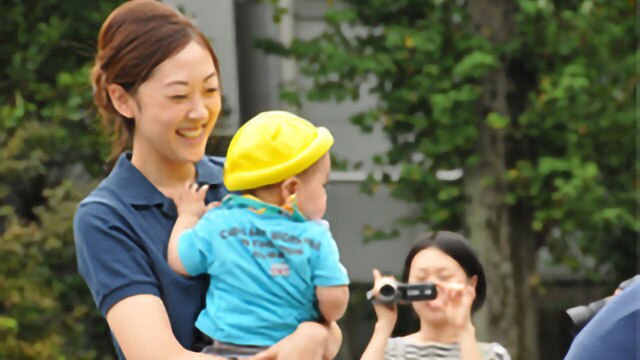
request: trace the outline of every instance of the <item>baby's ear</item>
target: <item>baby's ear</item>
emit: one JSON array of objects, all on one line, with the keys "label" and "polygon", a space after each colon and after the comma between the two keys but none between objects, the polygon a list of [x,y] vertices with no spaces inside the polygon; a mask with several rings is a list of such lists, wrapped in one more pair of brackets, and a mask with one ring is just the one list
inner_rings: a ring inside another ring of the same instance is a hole
[{"label": "baby's ear", "polygon": [[296,177],[292,177],[282,182],[281,187],[280,185],[281,193],[283,199],[287,199],[292,195],[296,193],[298,189],[300,184],[300,180]]}]

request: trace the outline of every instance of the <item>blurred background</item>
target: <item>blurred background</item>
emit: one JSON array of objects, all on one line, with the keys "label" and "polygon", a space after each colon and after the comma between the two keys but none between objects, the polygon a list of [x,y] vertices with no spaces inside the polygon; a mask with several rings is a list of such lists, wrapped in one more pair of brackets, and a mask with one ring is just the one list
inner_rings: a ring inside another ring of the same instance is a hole
[{"label": "blurred background", "polygon": [[[564,310],[611,295],[619,282],[639,272],[640,184],[638,5],[636,0],[180,0],[165,1],[191,17],[210,38],[220,60],[226,110],[210,141],[209,154],[224,154],[228,141],[240,124],[262,110],[281,108],[293,111],[331,130],[336,139],[327,215],[353,282],[350,309],[340,323],[345,336],[339,359],[358,359],[368,340],[376,317],[364,299],[373,266],[398,275],[411,243],[422,231],[446,229],[461,232],[471,240],[487,271],[489,291],[485,307],[474,317],[480,340],[501,342],[516,360],[562,359],[576,330]],[[100,25],[120,0],[5,0],[0,3],[0,261],[0,359],[113,359],[109,333],[76,269],[71,220],[77,203],[104,177],[109,141],[101,134],[88,77]],[[404,334],[416,328],[415,318],[404,308],[395,333]]]}]

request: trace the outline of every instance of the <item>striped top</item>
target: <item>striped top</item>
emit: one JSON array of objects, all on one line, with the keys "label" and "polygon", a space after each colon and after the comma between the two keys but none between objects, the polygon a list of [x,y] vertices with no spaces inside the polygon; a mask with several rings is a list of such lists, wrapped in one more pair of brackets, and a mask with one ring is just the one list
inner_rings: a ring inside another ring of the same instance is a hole
[{"label": "striped top", "polygon": [[[385,360],[460,360],[460,349],[457,343],[451,344],[436,343],[418,344],[411,343],[401,338],[390,338],[385,349]],[[478,342],[484,360],[511,360],[510,356],[506,349],[501,345],[497,343],[486,343]]]}]

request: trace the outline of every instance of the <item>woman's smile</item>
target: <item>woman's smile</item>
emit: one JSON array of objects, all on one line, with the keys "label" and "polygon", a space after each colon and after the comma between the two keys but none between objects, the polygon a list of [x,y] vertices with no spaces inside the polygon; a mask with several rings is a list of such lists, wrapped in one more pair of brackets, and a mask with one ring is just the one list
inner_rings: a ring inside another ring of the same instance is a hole
[{"label": "woman's smile", "polygon": [[190,140],[201,140],[202,136],[205,132],[207,125],[207,123],[204,124],[199,126],[195,126],[183,127],[176,130],[176,134],[181,137],[183,137]]}]

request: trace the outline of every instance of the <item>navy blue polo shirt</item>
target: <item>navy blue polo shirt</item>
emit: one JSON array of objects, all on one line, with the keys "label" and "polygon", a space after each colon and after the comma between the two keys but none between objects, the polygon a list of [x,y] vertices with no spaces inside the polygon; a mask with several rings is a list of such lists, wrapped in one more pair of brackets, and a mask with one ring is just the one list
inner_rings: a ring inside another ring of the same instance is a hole
[{"label": "navy blue polo shirt", "polygon": [[[194,325],[199,314],[203,307],[209,279],[206,275],[195,277],[183,277],[172,270],[166,260],[168,241],[178,213],[173,201],[165,196],[130,162],[131,152],[120,156],[113,170],[89,196],[80,203],[74,217],[74,232],[78,269],[88,286],[99,309],[104,316],[113,305],[126,297],[142,294],[151,294],[161,298],[168,313],[174,334],[181,345],[188,349],[194,349],[199,336]],[[228,192],[222,182],[223,158],[205,157],[195,164],[198,184],[210,184],[205,202],[220,201]],[[125,359],[115,340],[113,340],[119,357]]]}]

